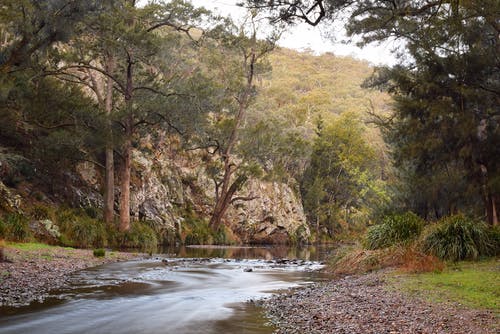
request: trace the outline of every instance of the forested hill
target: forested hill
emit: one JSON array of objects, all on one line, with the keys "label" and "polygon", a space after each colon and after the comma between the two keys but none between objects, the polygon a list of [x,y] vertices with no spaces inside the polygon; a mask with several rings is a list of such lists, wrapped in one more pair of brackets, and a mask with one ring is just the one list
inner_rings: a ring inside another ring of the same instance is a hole
[{"label": "forested hill", "polygon": [[271,80],[267,80],[262,83],[264,90],[261,95],[264,102],[268,102],[273,109],[281,109],[285,112],[290,111],[294,116],[301,117],[316,113],[323,112],[338,114],[345,112],[354,112],[363,116],[370,106],[369,101],[373,102],[375,108],[384,109],[387,105],[387,95],[374,90],[363,89],[361,85],[373,72],[373,68],[369,63],[349,57],[336,56],[330,52],[317,56],[310,51],[299,52],[289,49],[279,48],[269,56],[272,65]]},{"label": "forested hill", "polygon": [[[232,238],[245,242],[286,242],[297,237],[298,230],[306,230],[299,236],[301,240],[315,240],[316,234],[331,238],[350,223],[364,224],[373,211],[367,204],[383,204],[386,198],[384,172],[387,162],[386,150],[378,130],[370,124],[368,112],[386,112],[390,106],[388,94],[360,87],[374,71],[368,63],[331,54],[316,55],[278,47],[268,55],[265,68],[255,79],[256,97],[251,103],[234,152],[241,166],[238,175],[249,179],[234,196],[256,199],[232,203],[223,219],[229,230],[243,222],[252,232],[240,228]],[[85,209],[98,219],[102,216],[105,183],[102,134],[86,127],[59,127],[65,120],[76,119],[90,126],[102,127],[102,113],[97,118],[98,124],[92,124],[92,95],[73,84],[47,77],[43,81],[43,90],[27,85],[28,92],[37,98],[26,104],[23,97],[16,103],[23,108],[24,115],[3,109],[4,117],[1,140],[2,179],[13,199],[17,193],[22,197],[21,209],[26,212],[43,211],[40,217],[57,220],[57,213],[48,214],[46,209],[57,212],[60,205]],[[135,138],[131,185],[131,215],[154,224],[154,230],[171,230],[162,237],[171,241],[188,211],[187,225],[179,237],[192,242],[224,242],[209,237],[208,220],[212,213],[216,189],[212,183],[222,179],[223,169],[218,156],[191,149],[198,143],[202,147],[207,133],[224,143],[229,133],[233,114],[223,114],[189,138],[173,139],[179,135],[157,126],[142,130]],[[43,99],[57,110],[55,114],[37,106]],[[277,223],[286,225],[285,236],[275,231]],[[200,235],[199,228],[208,235],[191,239],[190,233]],[[121,175],[116,174],[115,185],[118,194]],[[268,226],[252,227],[255,223],[267,220]],[[122,163],[118,155],[115,164],[118,172]],[[121,202],[115,195],[115,211]],[[255,196],[263,187],[267,193]],[[291,205],[290,209],[282,210],[282,205]],[[192,189],[204,189],[199,194]],[[256,238],[248,233],[260,234]]]}]

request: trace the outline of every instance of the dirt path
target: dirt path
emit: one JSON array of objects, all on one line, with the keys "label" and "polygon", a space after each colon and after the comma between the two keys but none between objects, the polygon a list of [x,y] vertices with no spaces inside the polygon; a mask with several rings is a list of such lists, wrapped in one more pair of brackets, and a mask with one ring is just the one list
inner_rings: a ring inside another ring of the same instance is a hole
[{"label": "dirt path", "polygon": [[67,282],[68,275],[76,271],[106,263],[127,260],[131,259],[138,256],[138,254],[115,252],[111,254],[108,253],[105,258],[97,258],[93,256],[92,250],[73,249],[58,247],[53,247],[44,249],[30,250],[21,250],[7,247],[5,250],[7,258],[13,262],[0,262],[0,307],[5,306],[20,306],[28,304],[33,301],[41,301],[47,297],[49,290],[60,288]]},{"label": "dirt path", "polygon": [[467,333],[482,334],[500,334],[499,317],[488,311],[467,310],[453,305],[431,303],[404,295],[400,292],[388,290],[381,273],[377,273],[358,277],[346,277],[339,280],[313,285],[302,289],[292,290],[288,293],[276,296],[264,302],[264,306],[275,324],[280,328],[276,333],[285,334],[303,333],[312,334],[326,333],[331,334],[405,333],[412,334],[422,333],[463,334]]}]

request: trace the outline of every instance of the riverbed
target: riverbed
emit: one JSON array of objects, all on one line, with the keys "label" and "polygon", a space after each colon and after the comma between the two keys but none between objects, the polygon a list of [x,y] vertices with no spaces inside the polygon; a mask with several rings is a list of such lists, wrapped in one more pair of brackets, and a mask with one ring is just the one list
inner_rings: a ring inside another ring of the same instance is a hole
[{"label": "riverbed", "polygon": [[272,333],[274,329],[262,315],[261,309],[248,301],[265,298],[283,289],[309,284],[327,278],[317,271],[322,267],[321,261],[328,255],[328,249],[305,248],[297,249],[282,247],[184,247],[164,250],[164,253],[145,259],[108,264],[77,272],[72,275],[66,288],[52,292],[44,302],[16,308],[5,308],[0,316],[0,333],[177,333],[181,334],[202,333]]}]

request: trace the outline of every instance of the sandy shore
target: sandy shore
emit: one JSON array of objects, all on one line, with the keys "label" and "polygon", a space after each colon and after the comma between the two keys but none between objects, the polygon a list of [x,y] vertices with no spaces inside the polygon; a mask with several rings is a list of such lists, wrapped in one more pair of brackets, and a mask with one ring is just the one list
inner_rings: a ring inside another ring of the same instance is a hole
[{"label": "sandy shore", "polygon": [[500,334],[499,317],[492,312],[466,309],[457,305],[432,303],[416,298],[410,297],[393,289],[389,289],[384,281],[384,273],[373,273],[367,275],[346,277],[341,279],[317,284],[305,288],[293,289],[285,293],[264,301],[264,306],[272,321],[279,329],[276,333],[283,334],[321,334],[352,334],[357,333],[361,334],[402,333],[413,334],[422,333],[463,334],[467,333],[482,334]]},{"label": "sandy shore", "polygon": [[138,257],[138,254],[126,253],[119,252],[107,253],[105,258],[97,258],[93,256],[92,250],[87,250],[56,247],[45,248],[34,250],[21,250],[7,247],[5,250],[7,258],[12,262],[0,262],[0,306],[19,306],[26,305],[34,301],[42,301],[47,297],[50,290],[60,288],[65,285],[70,274],[76,271],[106,263],[128,260]]}]

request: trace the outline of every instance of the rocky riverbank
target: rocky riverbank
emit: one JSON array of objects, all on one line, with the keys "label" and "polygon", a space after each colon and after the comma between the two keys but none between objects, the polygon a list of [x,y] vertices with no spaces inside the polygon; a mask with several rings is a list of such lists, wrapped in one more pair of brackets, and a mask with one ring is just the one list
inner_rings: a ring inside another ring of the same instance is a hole
[{"label": "rocky riverbank", "polygon": [[385,281],[384,273],[372,273],[367,275],[345,277],[341,279],[312,285],[301,289],[294,289],[264,301],[264,307],[275,326],[279,328],[276,333],[281,334],[307,333],[312,334],[350,334],[354,333],[365,334],[397,333],[414,334],[418,333],[433,334],[463,334],[467,333],[482,334],[496,334],[500,332],[499,318],[493,312],[467,309],[457,305],[440,303],[436,304],[419,299],[411,297],[393,289],[389,289]]},{"label": "rocky riverbank", "polygon": [[139,254],[117,252],[107,253],[105,257],[97,258],[93,256],[92,250],[77,249],[58,247],[53,247],[36,244],[30,247],[27,243],[24,247],[6,247],[5,251],[8,262],[0,262],[0,307],[19,306],[26,305],[34,301],[42,301],[47,297],[50,290],[61,288],[65,285],[70,274],[76,271],[110,262],[129,260],[135,258]]}]

